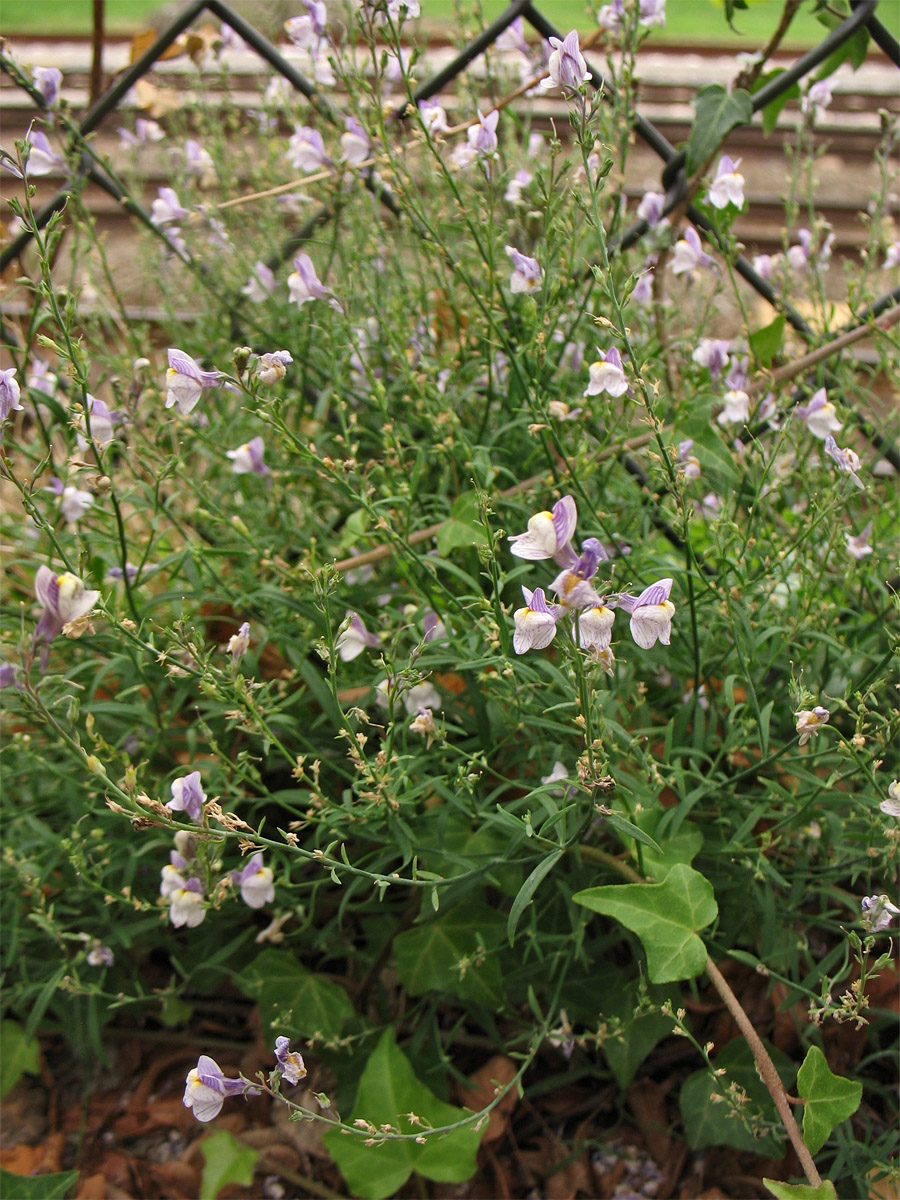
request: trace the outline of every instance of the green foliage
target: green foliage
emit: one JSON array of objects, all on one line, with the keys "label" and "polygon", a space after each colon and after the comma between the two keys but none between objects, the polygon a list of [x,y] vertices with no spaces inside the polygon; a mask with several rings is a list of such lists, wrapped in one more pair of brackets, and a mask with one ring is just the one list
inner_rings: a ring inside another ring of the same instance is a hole
[{"label": "green foliage", "polygon": [[260,1156],[258,1151],[240,1142],[228,1131],[218,1131],[204,1137],[200,1143],[200,1149],[205,1162],[201,1183],[201,1200],[214,1200],[224,1187],[232,1183],[248,1187],[252,1184],[255,1165]]},{"label": "green foliage", "polygon": [[862,1084],[832,1073],[823,1053],[818,1047],[811,1046],[799,1070],[797,1080],[798,1093],[805,1101],[803,1112],[803,1135],[805,1143],[812,1154],[816,1154],[829,1138],[834,1127],[854,1114],[859,1106],[862,1095]]},{"label": "green foliage", "polygon": [[829,1180],[825,1180],[818,1186],[802,1184],[790,1184],[764,1177],[763,1183],[777,1200],[837,1200],[837,1193],[833,1183]]},{"label": "green foliage", "polygon": [[353,1007],[344,988],[328,979],[307,970],[288,952],[268,949],[258,955],[238,977],[241,989],[259,1003],[262,1027],[271,1032],[271,1042],[278,1033],[328,1042],[338,1038],[345,1021],[353,1014]]},{"label": "green foliage", "polygon": [[[359,1085],[356,1103],[347,1124],[369,1126],[374,1144],[365,1145],[361,1136],[351,1136],[335,1130],[327,1133],[324,1140],[353,1194],[371,1200],[380,1200],[395,1193],[414,1172],[441,1183],[459,1183],[471,1177],[481,1136],[470,1124],[441,1135],[432,1135],[421,1145],[415,1139],[425,1131],[458,1124],[466,1116],[463,1110],[439,1101],[415,1076],[405,1055],[397,1045],[392,1030],[385,1031],[368,1060]],[[386,1126],[404,1135],[405,1140],[388,1141],[383,1138]]]},{"label": "green foliage", "polygon": [[19,1176],[0,1167],[0,1190],[5,1200],[64,1200],[78,1181],[78,1172],[74,1171],[30,1176]]},{"label": "green foliage", "polygon": [[631,884],[593,887],[576,893],[572,899],[594,911],[615,918],[638,935],[646,951],[649,978],[656,984],[695,977],[704,970],[708,952],[696,932],[714,922],[718,912],[712,886],[702,875],[683,863],[676,863],[668,872],[664,880],[655,885]]},{"label": "green foliage", "polygon": [[695,118],[687,144],[687,170],[689,174],[694,172],[712,156],[730,131],[737,126],[749,122],[753,111],[751,94],[739,89],[729,92],[722,84],[711,84],[699,90],[694,100]]},{"label": "green foliage", "polygon": [[781,349],[784,337],[786,322],[784,315],[779,314],[774,320],[767,325],[751,333],[749,337],[750,348],[756,361],[763,367],[769,368]]},{"label": "green foliage", "polygon": [[0,1056],[0,1099],[5,1096],[26,1073],[37,1074],[40,1069],[40,1048],[36,1038],[27,1038],[23,1027],[17,1021],[5,1020],[0,1025],[0,1042],[2,1049]]},{"label": "green foliage", "polygon": [[486,904],[470,901],[451,910],[440,911],[418,927],[399,934],[394,943],[396,966],[400,980],[412,995],[420,995],[430,990],[445,992],[491,1009],[498,1007],[503,999],[502,975],[496,953],[504,928],[502,916]]}]

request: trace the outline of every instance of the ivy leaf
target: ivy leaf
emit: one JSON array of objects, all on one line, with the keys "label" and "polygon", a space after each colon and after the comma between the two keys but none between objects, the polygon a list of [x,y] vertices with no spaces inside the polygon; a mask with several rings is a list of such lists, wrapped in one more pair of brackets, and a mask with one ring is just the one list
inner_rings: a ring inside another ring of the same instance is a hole
[{"label": "ivy leaf", "polygon": [[2,1043],[2,1056],[0,1056],[0,1098],[4,1097],[25,1073],[38,1074],[40,1070],[39,1057],[39,1044],[36,1038],[27,1038],[23,1027],[17,1021],[5,1020],[0,1025],[0,1043]]},{"label": "ivy leaf", "polygon": [[[800,98],[800,89],[798,84],[794,83],[778,95],[761,110],[763,130],[767,137],[776,127],[778,117],[789,100]],[[784,68],[779,68],[762,74],[755,82],[752,88],[753,94],[784,72]]]},{"label": "ivy leaf", "polygon": [[[504,993],[500,968],[494,951],[502,939],[505,926],[502,915],[483,903],[466,903],[440,913],[433,919],[398,935],[394,943],[395,960],[399,981],[415,996],[432,990],[449,992],[453,995],[495,1009],[502,1002]],[[479,953],[482,945],[488,954]]]},{"label": "ivy leaf", "polygon": [[453,504],[450,517],[437,532],[436,537],[437,548],[441,557],[446,557],[454,548],[468,548],[474,545],[486,545],[487,535],[479,517],[478,496],[474,490],[460,494]]},{"label": "ivy leaf", "polygon": [[[436,1182],[461,1183],[469,1179],[476,1170],[476,1155],[482,1133],[471,1124],[446,1134],[429,1137],[423,1145],[411,1139],[366,1146],[363,1138],[331,1130],[325,1134],[323,1140],[353,1194],[368,1200],[378,1200],[393,1195],[414,1172]],[[368,1061],[361,1077],[355,1106],[346,1124],[364,1120],[379,1129],[386,1124],[403,1134],[422,1134],[423,1128],[448,1126],[465,1119],[466,1111],[441,1101],[417,1079],[408,1060],[396,1044],[393,1032],[389,1027],[384,1033]],[[414,1114],[422,1123],[414,1126],[409,1114]]]},{"label": "ivy leaf", "polygon": [[763,1183],[777,1200],[837,1200],[837,1195],[833,1183],[829,1180],[824,1180],[819,1187],[805,1184],[795,1185],[763,1177]]},{"label": "ivy leaf", "polygon": [[756,361],[763,367],[769,367],[782,345],[786,321],[784,314],[779,314],[771,323],[750,334],[749,339],[750,348]]},{"label": "ivy leaf", "polygon": [[247,1186],[252,1184],[255,1165],[260,1156],[258,1151],[239,1142],[229,1131],[219,1131],[204,1138],[199,1145],[205,1161],[201,1184],[201,1196],[214,1200],[225,1186],[232,1183]]},{"label": "ivy leaf", "polygon": [[811,1154],[816,1154],[828,1139],[833,1128],[852,1115],[858,1108],[862,1093],[862,1084],[832,1073],[822,1052],[818,1047],[812,1046],[799,1070],[797,1085],[799,1095],[806,1100],[803,1112],[803,1138]]},{"label": "ivy leaf", "polygon": [[309,971],[299,963],[293,955],[285,951],[266,949],[238,975],[238,984],[245,993],[259,1003],[262,1029],[272,1035],[268,1040],[274,1045],[274,1035],[279,1034],[310,1039],[318,1034],[327,1042],[338,1037],[345,1020],[352,1016],[354,1009],[343,987]]},{"label": "ivy leaf", "polygon": [[711,84],[699,91],[695,97],[694,104],[696,114],[687,145],[686,171],[691,175],[714,154],[732,128],[749,122],[753,114],[752,98],[749,93],[741,89],[729,93],[722,84]]},{"label": "ivy leaf", "polygon": [[0,1194],[6,1200],[62,1200],[78,1180],[78,1171],[28,1176],[21,1176],[7,1171],[0,1166]]},{"label": "ivy leaf", "polygon": [[696,931],[708,925],[717,917],[718,910],[711,884],[699,872],[683,864],[675,864],[661,883],[652,885],[644,884],[609,885],[586,889],[575,894],[573,899],[596,912],[615,918],[639,936],[647,955],[649,979],[656,984],[694,977],[703,971],[707,957],[706,948]]}]

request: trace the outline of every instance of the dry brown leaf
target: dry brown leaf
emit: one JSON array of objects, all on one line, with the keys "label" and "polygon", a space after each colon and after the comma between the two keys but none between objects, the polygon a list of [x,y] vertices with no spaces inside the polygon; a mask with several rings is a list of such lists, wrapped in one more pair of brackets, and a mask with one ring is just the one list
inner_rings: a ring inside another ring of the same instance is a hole
[{"label": "dry brown leaf", "polygon": [[170,113],[180,111],[185,101],[185,94],[171,89],[165,89],[157,87],[144,78],[135,83],[134,90],[137,107],[144,111],[154,119],[164,117]]},{"label": "dry brown leaf", "polygon": [[657,1164],[664,1168],[669,1158],[672,1147],[668,1117],[663,1089],[657,1083],[648,1079],[636,1079],[628,1089],[628,1102],[646,1142],[647,1147]]},{"label": "dry brown leaf", "polygon": [[107,1194],[107,1182],[105,1176],[98,1172],[89,1175],[80,1180],[75,1196],[75,1200],[106,1200]]},{"label": "dry brown leaf", "polygon": [[[130,63],[134,63],[157,41],[159,34],[156,30],[150,29],[141,32],[133,36],[130,48]],[[186,52],[185,38],[178,38],[165,50],[159,55],[156,62],[183,56]]]},{"label": "dry brown leaf", "polygon": [[900,1188],[896,1177],[888,1176],[879,1176],[881,1168],[875,1167],[867,1175],[869,1200],[900,1200]]},{"label": "dry brown leaf", "polygon": [[[517,1067],[513,1060],[503,1055],[495,1055],[471,1076],[471,1087],[460,1089],[460,1103],[476,1112],[480,1112],[495,1099],[499,1090],[511,1083],[517,1073]],[[500,1102],[490,1113],[487,1128],[482,1138],[483,1144],[492,1142],[505,1135],[509,1122],[509,1118],[518,1101],[517,1089],[512,1088],[505,1094]]]}]

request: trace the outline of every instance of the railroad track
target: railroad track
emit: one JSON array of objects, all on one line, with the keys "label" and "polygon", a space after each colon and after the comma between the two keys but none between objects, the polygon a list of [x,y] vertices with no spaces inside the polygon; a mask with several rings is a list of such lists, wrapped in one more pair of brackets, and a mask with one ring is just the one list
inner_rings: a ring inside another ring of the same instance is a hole
[{"label": "railroad track", "polygon": [[[833,102],[816,130],[822,155],[817,164],[814,201],[815,211],[835,228],[835,254],[854,255],[868,238],[868,225],[861,219],[879,182],[873,155],[881,137],[883,120],[900,118],[897,69],[875,50],[857,73],[843,66],[835,78]],[[749,209],[735,223],[735,232],[751,253],[770,253],[782,245],[786,180],[785,145],[796,143],[800,118],[796,102],[787,103],[771,136],[765,136],[759,122],[734,131],[727,143],[729,153],[742,156]],[[639,55],[640,110],[674,145],[686,139],[693,113],[690,102],[698,87],[710,82],[728,83],[737,71],[733,54],[711,46],[696,51],[658,50]],[[36,65],[56,65],[64,72],[63,97],[77,118],[87,107],[91,49],[87,39],[11,39],[19,61]],[[211,107],[229,97],[244,113],[259,107],[261,94],[270,76],[250,49],[225,52],[224,69],[209,73],[203,79],[203,104]],[[154,85],[187,106],[195,100],[199,78],[197,69],[188,59],[174,59],[158,64],[151,76]],[[129,236],[133,220],[104,190],[89,184],[84,197],[101,230],[116,246]],[[10,149],[13,138],[23,136],[35,113],[30,101],[5,75],[0,75],[0,104],[3,110],[3,143]],[[625,181],[625,194],[634,201],[648,189],[658,189],[662,163],[638,141],[631,151]],[[543,94],[515,102],[529,108],[534,128],[566,138],[570,134],[565,101]],[[138,198],[148,209],[159,187],[169,182],[166,153],[151,147],[141,157],[147,183]],[[123,153],[115,129],[128,121],[129,105],[124,105],[93,136],[97,151],[120,164]],[[111,39],[103,52],[107,80],[129,63],[129,42]],[[455,50],[448,45],[431,45],[416,73],[423,80],[453,57]],[[62,172],[38,180],[38,205],[63,185]],[[307,120],[303,101],[296,114],[297,124]],[[299,55],[290,47],[284,55],[300,64]],[[788,65],[795,56],[780,56],[775,65]],[[603,55],[592,55],[595,66],[603,65]],[[287,137],[292,128],[284,121],[281,132]],[[328,93],[340,107],[342,95]],[[895,192],[891,215],[898,216]]]}]

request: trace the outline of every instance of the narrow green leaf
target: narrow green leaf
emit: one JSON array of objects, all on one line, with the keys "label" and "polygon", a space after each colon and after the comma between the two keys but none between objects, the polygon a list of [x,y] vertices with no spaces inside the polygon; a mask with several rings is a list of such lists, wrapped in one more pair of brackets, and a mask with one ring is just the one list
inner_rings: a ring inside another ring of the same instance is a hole
[{"label": "narrow green leaf", "polygon": [[507,922],[507,936],[511,947],[514,942],[515,932],[520,918],[525,908],[531,901],[537,889],[544,878],[565,852],[561,849],[551,853],[539,863],[530,874],[521,887],[512,905]]},{"label": "narrow green leaf", "polygon": [[730,131],[737,126],[749,122],[753,114],[752,99],[749,93],[740,89],[730,93],[722,84],[710,84],[698,92],[694,100],[695,118],[687,146],[687,171],[690,176],[712,156]]},{"label": "narrow green leaf", "polygon": [[[424,1144],[418,1144],[413,1138],[366,1146],[363,1138],[344,1134],[337,1130],[326,1132],[323,1140],[353,1194],[366,1200],[381,1200],[396,1193],[414,1171],[428,1179],[445,1183],[460,1183],[470,1178],[476,1170],[476,1152],[482,1136],[471,1123],[451,1132],[427,1138]],[[387,1029],[367,1062],[360,1079],[355,1107],[345,1123],[364,1120],[380,1130],[385,1124],[402,1134],[421,1134],[428,1128],[440,1128],[463,1121],[467,1114],[464,1110],[442,1102],[416,1077],[408,1060],[396,1044],[392,1029]],[[420,1123],[414,1125],[409,1114],[415,1114]]]},{"label": "narrow green leaf", "polygon": [[205,1163],[201,1184],[201,1200],[214,1200],[225,1186],[232,1183],[247,1186],[252,1184],[255,1164],[259,1158],[258,1151],[239,1142],[229,1131],[218,1131],[204,1138],[199,1144]]},{"label": "narrow green leaf", "polygon": [[79,1176],[77,1171],[37,1175],[23,1177],[0,1168],[0,1194],[4,1200],[63,1200],[76,1183]]},{"label": "narrow green leaf", "polygon": [[824,1180],[820,1186],[813,1186],[805,1184],[794,1185],[764,1177],[763,1182],[765,1186],[777,1200],[837,1200],[837,1195],[833,1183],[829,1180]]},{"label": "narrow green leaf", "polygon": [[862,1084],[832,1073],[822,1051],[813,1045],[809,1050],[805,1059],[799,1070],[797,1083],[799,1095],[806,1100],[803,1112],[803,1138],[811,1154],[816,1154],[826,1142],[834,1127],[851,1116],[858,1108],[862,1093]]},{"label": "narrow green leaf", "polygon": [[0,1056],[0,1098],[4,1097],[25,1073],[38,1074],[40,1070],[40,1049],[37,1039],[27,1038],[24,1029],[17,1021],[5,1020],[0,1025],[0,1045],[2,1049]]},{"label": "narrow green leaf", "polygon": [[586,889],[575,894],[573,899],[593,910],[615,918],[638,935],[647,955],[648,971],[651,982],[662,983],[694,977],[703,971],[707,957],[705,945],[696,933],[716,919],[718,910],[711,884],[697,871],[683,864],[676,864],[661,883],[612,885]]},{"label": "narrow green leaf", "polygon": [[646,832],[638,826],[617,813],[610,813],[605,816],[604,820],[622,836],[639,842],[659,854],[663,853],[660,845]]}]

